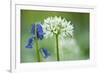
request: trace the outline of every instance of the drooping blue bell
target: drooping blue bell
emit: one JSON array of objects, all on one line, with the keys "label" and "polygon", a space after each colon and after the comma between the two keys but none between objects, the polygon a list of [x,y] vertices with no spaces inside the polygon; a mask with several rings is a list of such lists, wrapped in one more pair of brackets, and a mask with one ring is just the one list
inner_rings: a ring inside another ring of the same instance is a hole
[{"label": "drooping blue bell", "polygon": [[50,54],[47,48],[41,48],[40,51],[42,55],[44,58],[48,58],[49,55],[50,57]]},{"label": "drooping blue bell", "polygon": [[32,48],[33,43],[32,45],[33,42],[33,38],[32,37],[28,39],[28,42],[26,46],[24,47],[27,48]]}]

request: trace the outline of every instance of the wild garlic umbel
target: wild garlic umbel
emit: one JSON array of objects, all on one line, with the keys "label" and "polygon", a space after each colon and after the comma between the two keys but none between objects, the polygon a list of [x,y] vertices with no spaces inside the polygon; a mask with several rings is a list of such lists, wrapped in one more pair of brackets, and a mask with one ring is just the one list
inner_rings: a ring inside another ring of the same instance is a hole
[{"label": "wild garlic umbel", "polygon": [[73,28],[74,28],[72,24],[71,25],[71,21],[66,20],[66,19],[59,16],[55,16],[53,17],[46,17],[48,18],[44,19],[44,22],[42,26],[43,26],[43,30],[45,33],[45,35],[44,35],[46,38],[51,37],[55,37],[56,49],[57,57],[57,61],[60,61],[59,50],[59,38],[60,38],[64,39],[73,37]]}]

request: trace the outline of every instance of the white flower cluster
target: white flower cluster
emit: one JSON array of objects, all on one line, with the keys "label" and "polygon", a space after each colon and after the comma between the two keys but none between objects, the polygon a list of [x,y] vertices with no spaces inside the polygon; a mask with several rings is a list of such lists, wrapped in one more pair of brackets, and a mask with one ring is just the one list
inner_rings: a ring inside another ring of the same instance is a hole
[{"label": "white flower cluster", "polygon": [[61,18],[59,15],[59,17],[55,16],[56,17],[49,17],[45,19],[44,18],[43,29],[45,33],[45,36],[48,37],[52,37],[54,35],[60,35],[58,36],[65,38],[74,36],[73,35],[73,24],[72,26],[71,21],[67,21],[65,18]]}]

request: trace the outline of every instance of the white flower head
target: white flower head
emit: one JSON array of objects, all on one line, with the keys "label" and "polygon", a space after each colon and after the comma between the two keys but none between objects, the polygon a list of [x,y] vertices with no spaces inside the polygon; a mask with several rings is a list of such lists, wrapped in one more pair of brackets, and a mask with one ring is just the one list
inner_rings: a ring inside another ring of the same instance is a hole
[{"label": "white flower head", "polygon": [[73,24],[72,26],[71,21],[67,21],[66,19],[59,16],[60,17],[55,16],[53,17],[49,17],[45,19],[44,18],[43,29],[45,33],[45,36],[48,37],[52,37],[54,35],[58,35],[62,38],[72,37],[73,35]]}]

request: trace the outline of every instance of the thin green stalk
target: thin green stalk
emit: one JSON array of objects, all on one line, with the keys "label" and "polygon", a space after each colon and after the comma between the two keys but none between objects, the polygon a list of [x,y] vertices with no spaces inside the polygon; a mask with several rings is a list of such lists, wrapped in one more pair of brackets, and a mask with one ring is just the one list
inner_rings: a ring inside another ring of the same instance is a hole
[{"label": "thin green stalk", "polygon": [[36,37],[35,41],[36,49],[37,57],[37,61],[40,62],[40,56],[38,43],[38,39]]},{"label": "thin green stalk", "polygon": [[37,57],[37,61],[40,62],[40,57],[39,48],[37,35],[37,30],[35,25],[35,37],[36,35],[35,40],[36,51]]},{"label": "thin green stalk", "polygon": [[59,51],[59,47],[58,43],[59,45],[58,39],[58,35],[56,35],[56,44],[57,56],[57,61],[60,61]]}]

